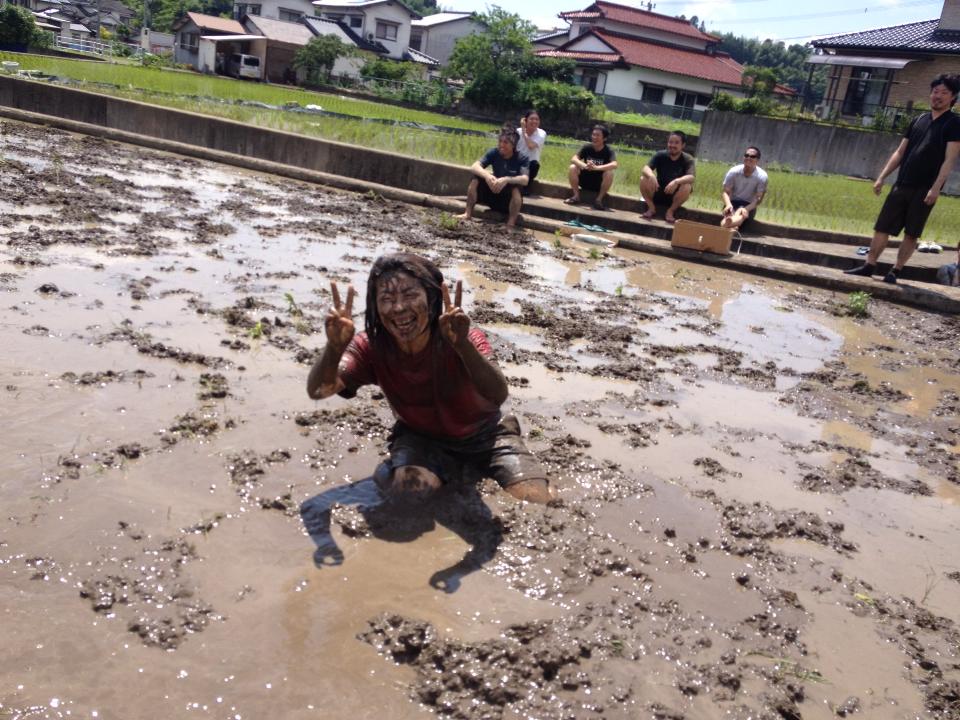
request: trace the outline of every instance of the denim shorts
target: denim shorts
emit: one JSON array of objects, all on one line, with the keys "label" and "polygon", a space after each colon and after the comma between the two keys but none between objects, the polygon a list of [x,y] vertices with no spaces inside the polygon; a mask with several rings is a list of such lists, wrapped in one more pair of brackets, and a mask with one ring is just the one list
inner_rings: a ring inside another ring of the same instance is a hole
[{"label": "denim shorts", "polygon": [[461,482],[474,482],[484,477],[493,478],[501,487],[506,488],[523,481],[535,479],[546,480],[546,474],[539,463],[522,441],[518,419],[513,415],[506,415],[497,424],[465,439],[440,439],[415,432],[403,423],[396,423],[389,437],[389,465],[391,470],[404,466],[417,466],[426,468],[435,474],[446,484]]}]

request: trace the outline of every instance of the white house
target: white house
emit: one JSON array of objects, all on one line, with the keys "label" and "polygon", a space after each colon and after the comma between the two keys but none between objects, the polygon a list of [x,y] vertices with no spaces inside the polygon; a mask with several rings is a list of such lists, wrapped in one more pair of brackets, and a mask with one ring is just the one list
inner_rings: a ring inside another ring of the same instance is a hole
[{"label": "white house", "polygon": [[314,9],[311,0],[235,0],[233,7],[233,18],[241,22],[244,17],[249,15],[290,22],[299,22],[302,18],[314,16]]},{"label": "white house", "polygon": [[[583,10],[559,13],[559,17],[570,24],[565,39],[554,32],[536,39],[537,54],[545,57],[568,58],[575,61],[577,82],[600,96],[609,108],[620,111],[631,110],[698,119],[717,91],[743,96],[742,79],[743,67],[719,48],[720,38],[701,31],[686,20],[603,0],[598,0]],[[778,93],[793,94],[790,89],[778,85]]]},{"label": "white house", "polygon": [[318,15],[325,19],[343,23],[367,42],[381,44],[386,50],[386,56],[394,60],[415,59],[410,50],[412,20],[420,19],[419,15],[408,8],[397,0],[314,0],[313,5]]},{"label": "white house", "polygon": [[387,48],[378,42],[371,42],[365,39],[357,32],[350,28],[346,22],[331,20],[319,17],[305,17],[302,22],[311,32],[314,36],[327,35],[333,35],[346,44],[354,47],[363,52],[351,57],[341,57],[336,60],[331,71],[332,76],[356,78],[360,77],[360,69],[365,63],[369,53],[385,57],[388,53]]},{"label": "white house", "polygon": [[174,55],[175,62],[190,65],[202,72],[212,73],[218,71],[218,57],[226,56],[233,52],[246,52],[250,41],[258,36],[249,34],[241,24],[235,20],[206,15],[199,13],[189,12],[174,23],[172,28],[175,34]]},{"label": "white house", "polygon": [[473,13],[465,12],[441,12],[412,21],[410,48],[423,53],[435,59],[441,65],[446,65],[452,53],[454,45],[458,39],[483,30],[482,24],[477,22]]}]

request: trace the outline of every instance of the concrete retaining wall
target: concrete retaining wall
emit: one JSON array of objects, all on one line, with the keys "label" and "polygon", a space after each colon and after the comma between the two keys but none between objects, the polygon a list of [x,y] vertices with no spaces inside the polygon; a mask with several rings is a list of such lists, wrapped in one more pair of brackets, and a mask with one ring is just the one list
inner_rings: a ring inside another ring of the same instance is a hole
[{"label": "concrete retaining wall", "polygon": [[[732,163],[742,162],[741,151],[749,143],[761,148],[764,162],[785,165],[796,171],[830,173],[860,177],[875,178],[900,141],[900,135],[864,131],[812,123],[758,117],[731,112],[707,111],[701,129],[698,158]],[[946,194],[960,195],[960,168],[956,168],[949,178],[944,189]]]},{"label": "concrete retaining wall", "polygon": [[471,176],[467,168],[448,164],[420,160],[385,152],[268,129],[253,127],[234,121],[195,114],[13,77],[0,77],[0,105],[115,129],[337,175],[434,194],[464,194]]}]

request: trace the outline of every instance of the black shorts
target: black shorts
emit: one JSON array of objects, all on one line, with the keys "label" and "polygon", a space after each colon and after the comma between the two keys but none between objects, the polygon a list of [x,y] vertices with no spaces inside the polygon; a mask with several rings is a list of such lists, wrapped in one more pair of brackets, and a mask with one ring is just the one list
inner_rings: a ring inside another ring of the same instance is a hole
[{"label": "black shorts", "polygon": [[534,479],[546,480],[546,475],[539,463],[522,441],[517,417],[508,414],[496,425],[473,436],[460,440],[445,440],[422,435],[400,422],[396,423],[389,437],[389,459],[387,463],[391,469],[410,465],[424,467],[434,473],[446,484],[464,480],[471,482],[487,477],[494,479],[501,487],[506,488],[523,481]]},{"label": "black shorts", "polygon": [[484,180],[478,179],[478,203],[485,205],[494,210],[504,213],[509,213],[509,208],[513,190],[516,185],[507,185],[498,193],[492,192],[487,184]]},{"label": "black shorts", "polygon": [[923,202],[930,188],[912,186],[895,186],[891,189],[882,207],[874,227],[874,231],[894,236],[899,235],[902,229],[908,237],[919,238],[923,231],[926,222],[933,207]]},{"label": "black shorts", "polygon": [[[734,210],[735,211],[741,208],[743,208],[749,205],[751,201],[747,200],[732,199],[731,204]],[[754,218],[756,213],[756,208],[752,209],[754,210],[749,211],[748,217],[746,222],[748,222]]]},{"label": "black shorts", "polygon": [[579,185],[582,189],[595,192],[599,192],[602,184],[603,176],[603,172],[595,171],[581,170],[579,177]]}]

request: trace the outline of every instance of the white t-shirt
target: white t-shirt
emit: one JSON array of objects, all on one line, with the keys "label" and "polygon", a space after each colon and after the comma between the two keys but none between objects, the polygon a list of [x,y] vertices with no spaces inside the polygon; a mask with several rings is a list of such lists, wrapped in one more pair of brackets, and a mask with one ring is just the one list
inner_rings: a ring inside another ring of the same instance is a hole
[{"label": "white t-shirt", "polygon": [[733,167],[727,172],[723,182],[723,188],[729,188],[730,200],[736,200],[752,202],[758,192],[767,192],[768,176],[763,169],[756,167],[750,176],[744,175],[744,165],[740,164]]},{"label": "white t-shirt", "polygon": [[533,161],[539,162],[541,152],[546,140],[547,134],[542,128],[538,128],[530,138],[536,145],[536,149],[530,149],[527,145],[527,137],[522,128],[517,128],[518,133],[517,152],[526,163]]}]

